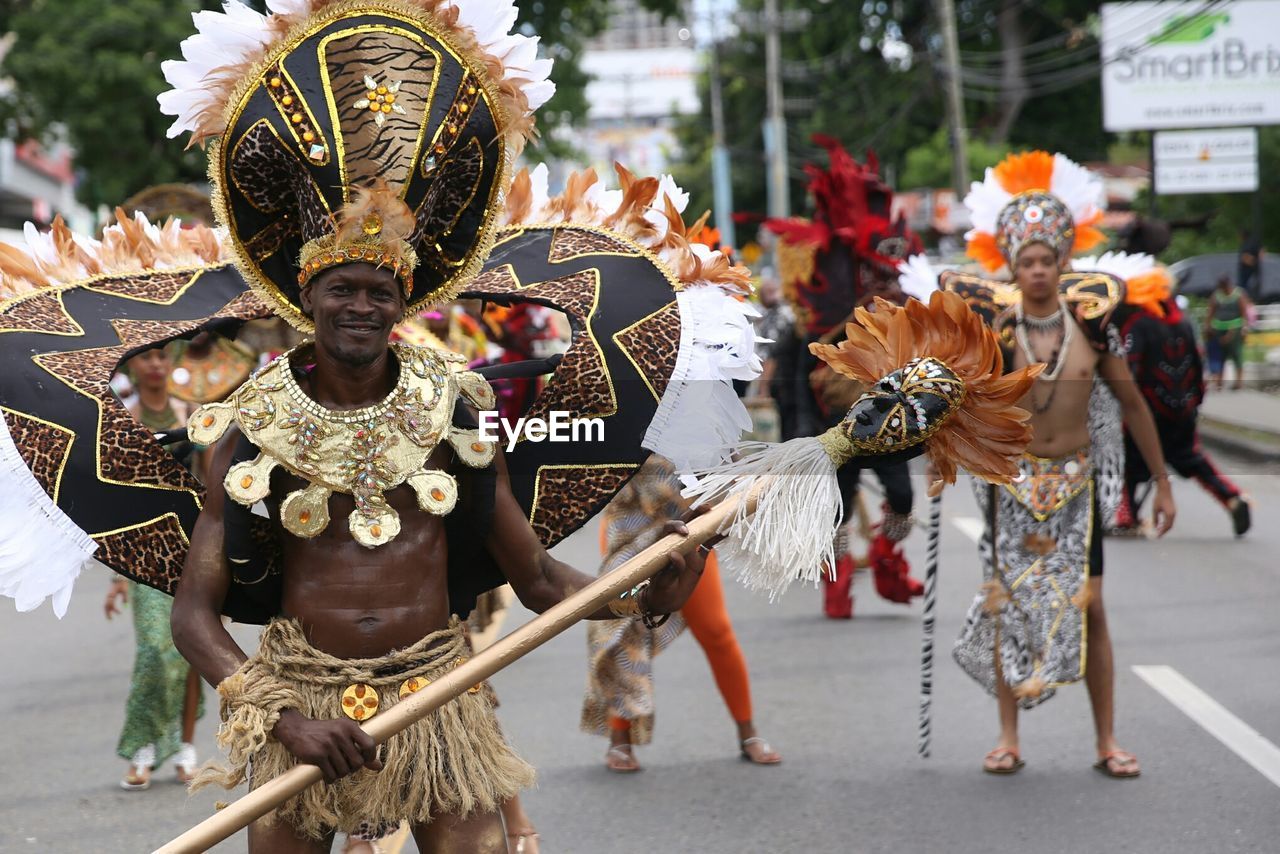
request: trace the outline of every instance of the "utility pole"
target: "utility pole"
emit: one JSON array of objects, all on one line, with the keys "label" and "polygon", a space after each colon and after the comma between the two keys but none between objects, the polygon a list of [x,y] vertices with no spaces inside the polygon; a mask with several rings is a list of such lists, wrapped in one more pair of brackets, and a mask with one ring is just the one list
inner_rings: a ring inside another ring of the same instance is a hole
[{"label": "utility pole", "polygon": [[777,0],[765,0],[764,12],[766,74],[766,104],[767,112],[764,130],[764,138],[767,161],[768,191],[768,212],[771,217],[783,218],[790,215],[787,145],[780,72],[780,32],[782,24],[779,13]]},{"label": "utility pole", "polygon": [[733,206],[731,172],[728,149],[725,143],[725,133],[719,58],[719,39],[718,16],[713,10],[711,17],[710,95],[713,137],[712,166],[714,216],[715,226],[719,230],[722,245],[737,248],[733,217]]},{"label": "utility pole", "polygon": [[938,13],[943,33],[943,50],[947,81],[947,107],[952,153],[952,183],[959,202],[967,192],[969,172],[967,150],[967,134],[962,96],[958,41],[955,17],[954,0],[938,0]]}]

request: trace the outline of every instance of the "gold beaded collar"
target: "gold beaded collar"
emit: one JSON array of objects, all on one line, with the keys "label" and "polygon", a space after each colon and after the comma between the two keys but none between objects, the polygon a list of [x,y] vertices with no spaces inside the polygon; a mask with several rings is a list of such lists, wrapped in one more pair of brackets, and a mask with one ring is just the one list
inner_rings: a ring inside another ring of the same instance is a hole
[{"label": "gold beaded collar", "polygon": [[270,495],[270,475],[277,466],[307,481],[309,485],[286,496],[280,506],[281,522],[289,532],[304,539],[316,536],[329,525],[328,498],[335,492],[352,495],[356,505],[348,520],[353,539],[369,548],[389,543],[400,531],[399,516],[386,500],[384,493],[408,482],[422,511],[445,516],[457,501],[457,484],[451,473],[424,467],[440,441],[447,440],[462,463],[478,468],[489,465],[495,453],[494,444],[480,441],[477,430],[459,429],[451,421],[458,394],[478,409],[492,409],[495,395],[485,379],[467,369],[460,355],[398,343],[391,348],[400,366],[398,384],[384,400],[365,409],[330,411],[306,395],[293,373],[293,364],[310,353],[310,341],[284,354],[259,370],[224,402],[204,405],[189,420],[189,437],[198,444],[209,445],[221,438],[233,422],[261,452],[255,459],[233,465],[223,481],[229,497],[249,507]]}]

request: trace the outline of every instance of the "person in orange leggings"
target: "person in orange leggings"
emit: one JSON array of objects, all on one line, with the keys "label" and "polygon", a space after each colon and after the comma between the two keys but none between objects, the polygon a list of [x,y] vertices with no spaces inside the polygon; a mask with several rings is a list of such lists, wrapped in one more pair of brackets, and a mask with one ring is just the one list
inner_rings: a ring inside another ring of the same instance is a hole
[{"label": "person in orange leggings", "polygon": [[[583,731],[610,737],[605,766],[618,773],[630,773],[640,770],[632,746],[651,742],[655,716],[651,660],[687,627],[706,654],[718,687],[737,729],[740,754],[745,760],[762,765],[778,764],[782,757],[755,731],[746,663],[727,612],[714,551],[706,559],[703,576],[684,608],[657,629],[647,629],[637,617],[588,624],[589,666],[581,723]],[[601,529],[602,573],[611,571],[660,537],[663,521],[681,516],[689,507],[680,495],[680,483],[670,462],[654,455],[606,509]]]}]

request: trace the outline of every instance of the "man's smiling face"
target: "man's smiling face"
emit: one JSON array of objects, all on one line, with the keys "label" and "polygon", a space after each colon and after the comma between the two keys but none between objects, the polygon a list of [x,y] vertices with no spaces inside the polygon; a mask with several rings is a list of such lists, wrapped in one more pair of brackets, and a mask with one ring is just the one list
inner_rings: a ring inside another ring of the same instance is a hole
[{"label": "man's smiling face", "polygon": [[404,317],[405,302],[399,281],[390,269],[365,263],[352,263],[331,268],[316,275],[301,293],[302,309],[314,320],[316,345],[338,360],[353,366],[362,366],[372,363],[386,350],[393,327]]}]

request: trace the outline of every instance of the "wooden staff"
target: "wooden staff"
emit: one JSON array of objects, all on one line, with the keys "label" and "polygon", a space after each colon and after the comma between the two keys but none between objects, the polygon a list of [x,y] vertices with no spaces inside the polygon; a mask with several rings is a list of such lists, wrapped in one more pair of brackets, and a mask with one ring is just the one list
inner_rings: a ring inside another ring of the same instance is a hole
[{"label": "wooden staff", "polygon": [[[753,499],[728,499],[688,522],[689,536],[668,535],[609,573],[604,575],[436,680],[362,726],[379,745],[516,660],[533,651],[635,585],[661,570],[674,552],[687,553],[717,536],[717,530],[736,510],[740,500],[747,500],[749,509],[753,509]],[[219,843],[323,778],[317,766],[300,764],[263,785],[160,848],[154,854],[198,854]]]}]

